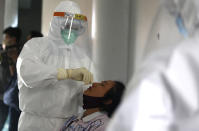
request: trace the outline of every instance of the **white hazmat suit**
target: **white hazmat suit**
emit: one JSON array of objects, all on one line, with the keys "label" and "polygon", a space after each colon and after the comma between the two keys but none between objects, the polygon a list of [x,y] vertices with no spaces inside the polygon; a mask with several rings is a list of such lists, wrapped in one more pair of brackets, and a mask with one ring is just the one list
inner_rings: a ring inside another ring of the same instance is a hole
[{"label": "white hazmat suit", "polygon": [[[70,79],[66,79],[71,75],[72,70],[67,72],[65,69],[72,69],[76,70],[75,75],[78,75],[78,72],[81,71],[88,73],[87,69],[91,70],[91,46],[89,45],[88,36],[85,29],[83,34],[79,35],[74,44],[67,45],[61,37],[60,29],[61,31],[61,26],[66,20],[66,19],[56,16],[52,18],[50,29],[47,37],[39,38],[34,38],[27,42],[24,47],[18,59],[17,64],[18,81],[19,93],[19,103],[21,111],[22,111],[19,122],[19,131],[58,131],[63,125],[67,117],[74,115],[78,113],[78,106],[81,106],[82,102],[82,95],[84,83],[78,78],[80,81]],[[81,12],[79,6],[75,3],[71,1],[63,1],[56,7],[55,12],[67,13],[74,14],[80,14]],[[60,74],[57,72],[62,71]],[[91,77],[87,79],[92,79]],[[87,84],[89,83],[87,80]]]},{"label": "white hazmat suit", "polygon": [[[172,46],[165,47],[154,53],[143,63],[135,77],[128,86],[128,88],[133,88],[124,99],[122,103],[111,122],[107,130],[110,131],[199,131],[199,72],[199,31],[198,27],[199,21],[199,0],[165,0],[161,2],[165,8],[167,8],[169,14],[177,18],[175,23],[178,23],[179,31],[186,38],[181,42]],[[181,23],[179,21],[181,17]]]}]

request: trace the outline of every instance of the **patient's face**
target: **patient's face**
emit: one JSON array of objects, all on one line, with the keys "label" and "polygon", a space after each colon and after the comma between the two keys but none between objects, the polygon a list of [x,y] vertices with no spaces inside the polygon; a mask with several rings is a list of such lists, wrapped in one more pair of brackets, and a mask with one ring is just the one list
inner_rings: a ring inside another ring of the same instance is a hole
[{"label": "patient's face", "polygon": [[103,81],[100,83],[93,83],[91,87],[89,87],[85,92],[84,90],[84,95],[96,97],[102,97],[114,86],[115,82],[113,81],[108,80],[110,81]]}]

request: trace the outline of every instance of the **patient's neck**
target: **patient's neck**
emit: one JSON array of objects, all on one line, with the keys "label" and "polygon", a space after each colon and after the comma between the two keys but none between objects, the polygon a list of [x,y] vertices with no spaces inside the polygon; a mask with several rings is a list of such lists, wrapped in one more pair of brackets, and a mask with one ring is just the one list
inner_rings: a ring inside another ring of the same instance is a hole
[{"label": "patient's neck", "polygon": [[100,111],[99,108],[92,108],[90,109],[86,109],[85,113],[84,111],[83,117],[85,117],[93,113]]}]

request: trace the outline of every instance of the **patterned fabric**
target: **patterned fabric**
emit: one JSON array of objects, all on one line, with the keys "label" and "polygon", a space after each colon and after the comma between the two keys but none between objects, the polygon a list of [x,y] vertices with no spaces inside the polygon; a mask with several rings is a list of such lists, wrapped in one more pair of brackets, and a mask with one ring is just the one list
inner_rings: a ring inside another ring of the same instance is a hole
[{"label": "patterned fabric", "polygon": [[77,116],[73,116],[67,119],[67,120],[64,125],[60,131],[104,131],[109,120],[109,117],[108,119],[107,115],[97,112],[85,117],[86,118],[81,118]]}]

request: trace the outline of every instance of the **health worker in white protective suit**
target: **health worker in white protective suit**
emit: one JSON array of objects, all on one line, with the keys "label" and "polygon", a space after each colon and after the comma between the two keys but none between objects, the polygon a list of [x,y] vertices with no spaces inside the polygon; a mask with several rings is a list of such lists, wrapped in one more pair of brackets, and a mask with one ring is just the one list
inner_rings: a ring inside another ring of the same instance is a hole
[{"label": "health worker in white protective suit", "polygon": [[[162,0],[160,8],[166,9],[168,14],[174,17],[176,25],[179,29],[179,33],[184,37],[180,42],[173,45],[169,43],[168,47],[161,48],[156,52],[154,51],[141,66],[139,70],[133,79],[128,85],[128,92],[122,103],[111,122],[107,130],[108,131],[179,131],[199,131],[199,60],[199,0]],[[168,19],[169,21],[174,19]]]},{"label": "health worker in white protective suit", "polygon": [[87,17],[81,14],[80,8],[75,2],[69,1],[62,1],[56,8],[52,20],[48,36],[41,38],[33,38],[26,43],[18,59],[17,64],[19,95],[20,110],[22,111],[19,122],[19,131],[58,131],[63,125],[65,121],[65,118],[69,117],[78,113],[78,106],[82,104],[82,96],[84,86],[93,82],[93,76],[91,72],[91,46],[88,38],[87,23]]}]

